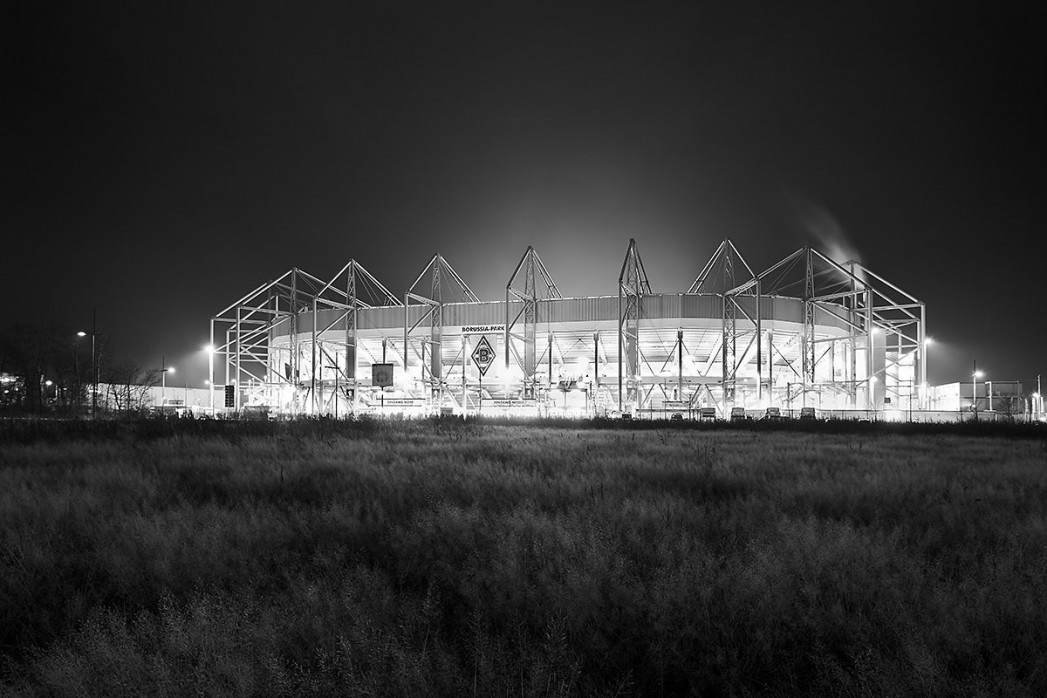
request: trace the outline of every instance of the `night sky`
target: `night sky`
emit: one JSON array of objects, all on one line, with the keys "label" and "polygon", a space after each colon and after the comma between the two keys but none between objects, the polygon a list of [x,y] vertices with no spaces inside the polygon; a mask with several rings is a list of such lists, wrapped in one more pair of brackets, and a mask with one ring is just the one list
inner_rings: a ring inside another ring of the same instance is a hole
[{"label": "night sky", "polygon": [[535,246],[564,295],[613,294],[629,238],[636,239],[655,291],[684,291],[723,238],[730,237],[758,271],[805,244],[841,248],[928,304],[931,383],[968,380],[974,357],[991,380],[1030,379],[1047,370],[1044,299],[1045,155],[1045,38],[1033,4],[834,2],[819,3],[619,3],[183,2],[27,3],[5,14],[8,79],[4,128],[2,324],[49,321],[89,330],[92,307],[118,355],[159,367],[162,354],[195,384],[205,377],[209,317],[261,283],[295,266],[326,280],[354,257],[399,296],[435,252],[441,252],[482,299],[503,299],[505,282],[528,245]]}]

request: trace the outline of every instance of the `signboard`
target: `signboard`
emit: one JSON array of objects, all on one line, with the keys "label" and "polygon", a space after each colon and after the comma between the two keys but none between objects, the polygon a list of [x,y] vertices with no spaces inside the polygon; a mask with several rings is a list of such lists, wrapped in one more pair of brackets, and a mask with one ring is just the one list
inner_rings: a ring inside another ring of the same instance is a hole
[{"label": "signboard", "polygon": [[485,336],[482,336],[471,355],[472,360],[480,372],[482,378],[495,360],[495,352]]},{"label": "signboard", "polygon": [[505,331],[505,324],[492,324],[490,325],[482,325],[462,326],[461,331],[462,334],[481,334],[501,332]]},{"label": "signboard", "polygon": [[531,409],[537,409],[538,405],[537,400],[490,399],[484,401],[484,408],[488,407],[502,409],[516,408]]},{"label": "signboard", "polygon": [[379,405],[386,408],[393,407],[424,407],[425,403],[424,399],[408,398],[393,398],[385,397]]},{"label": "signboard", "polygon": [[379,387],[389,387],[393,385],[393,364],[389,363],[377,363],[372,365],[372,385]]}]

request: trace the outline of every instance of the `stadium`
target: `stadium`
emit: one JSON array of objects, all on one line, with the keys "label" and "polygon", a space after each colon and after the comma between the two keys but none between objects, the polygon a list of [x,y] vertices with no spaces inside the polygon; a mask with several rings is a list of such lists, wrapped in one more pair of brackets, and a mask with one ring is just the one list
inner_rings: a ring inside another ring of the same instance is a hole
[{"label": "stadium", "polygon": [[654,292],[635,240],[630,240],[619,275],[617,296],[563,297],[535,249],[529,247],[507,277],[505,298],[480,301],[446,259],[436,253],[402,296],[392,293],[357,261],[351,259],[328,282],[296,268],[256,288],[211,318],[211,380],[214,410],[279,415],[403,415],[624,416],[650,418],[740,415],[759,416],[772,406],[787,414],[814,407],[823,416],[882,418],[927,407],[925,304],[855,261],[838,263],[812,247],[803,247],[761,272],[754,272],[730,240],[723,240],[686,291]]}]

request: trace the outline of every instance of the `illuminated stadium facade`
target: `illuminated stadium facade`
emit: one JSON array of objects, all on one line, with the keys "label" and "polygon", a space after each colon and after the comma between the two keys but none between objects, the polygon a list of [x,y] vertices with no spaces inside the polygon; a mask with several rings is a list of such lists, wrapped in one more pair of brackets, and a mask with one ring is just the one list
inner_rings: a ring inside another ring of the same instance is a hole
[{"label": "illuminated stadium facade", "polygon": [[[618,296],[563,298],[534,248],[529,248],[508,278],[504,299],[480,301],[443,257],[436,254],[402,297],[392,293],[353,259],[327,282],[295,268],[256,289],[212,318],[212,384],[224,374],[232,409],[294,415],[428,414],[589,416],[628,413],[639,417],[692,416],[709,407],[724,418],[739,406],[753,416],[772,406],[794,411],[806,406],[841,416],[874,416],[926,407],[925,304],[855,261],[840,264],[808,246],[755,274],[730,241],[724,240],[686,292],[653,292],[635,241],[630,241],[619,277]],[[215,392],[215,405],[221,411],[226,392]]]}]

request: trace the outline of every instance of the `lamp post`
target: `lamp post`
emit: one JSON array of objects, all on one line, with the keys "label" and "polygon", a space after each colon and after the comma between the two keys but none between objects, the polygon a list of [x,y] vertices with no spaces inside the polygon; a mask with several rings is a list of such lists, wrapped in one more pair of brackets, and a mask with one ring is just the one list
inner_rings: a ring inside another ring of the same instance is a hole
[{"label": "lamp post", "polygon": [[79,362],[79,341],[81,333],[78,333],[74,339],[74,370],[75,392],[77,403],[77,414],[79,417],[79,410],[82,405],[82,389]]},{"label": "lamp post", "polygon": [[206,384],[209,388],[209,399],[210,413],[213,418],[214,414],[214,360],[215,348],[213,344],[206,344],[205,349],[208,355],[208,377]]},{"label": "lamp post", "polygon": [[83,331],[78,331],[77,336],[82,338],[90,334],[91,340],[91,353],[92,357],[91,362],[92,388],[92,404],[91,415],[92,419],[96,419],[97,404],[98,365],[96,347],[97,328],[96,319],[96,312],[93,308],[92,313],[92,329],[90,333]]},{"label": "lamp post", "polygon": [[162,354],[162,365],[161,369],[162,381],[161,408],[163,408],[166,404],[166,377],[167,373],[175,373],[174,367],[166,367],[165,357]]},{"label": "lamp post", "polygon": [[973,417],[974,421],[977,421],[978,417],[977,410],[977,379],[982,377],[984,374],[977,369],[976,358],[973,362],[972,383],[972,395]]}]

